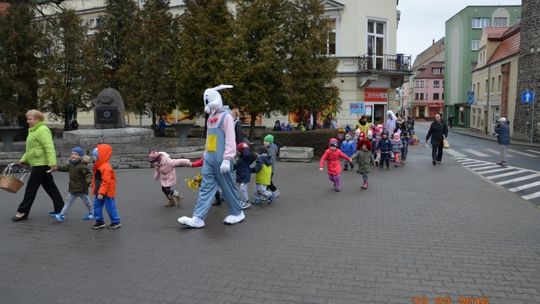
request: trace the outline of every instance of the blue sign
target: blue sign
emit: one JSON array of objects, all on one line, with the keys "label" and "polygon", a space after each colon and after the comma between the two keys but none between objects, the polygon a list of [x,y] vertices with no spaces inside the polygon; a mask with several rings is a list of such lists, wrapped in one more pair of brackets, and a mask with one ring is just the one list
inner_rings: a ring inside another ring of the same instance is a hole
[{"label": "blue sign", "polygon": [[468,93],[467,100],[468,105],[472,105],[475,101],[474,100],[474,93],[473,91],[469,91]]},{"label": "blue sign", "polygon": [[366,110],[365,106],[365,102],[352,102],[354,103],[350,103],[350,113],[353,114],[365,114],[365,110]]},{"label": "blue sign", "polygon": [[534,91],[530,90],[525,90],[521,92],[521,100],[523,104],[526,104],[533,103],[535,99],[535,95]]}]

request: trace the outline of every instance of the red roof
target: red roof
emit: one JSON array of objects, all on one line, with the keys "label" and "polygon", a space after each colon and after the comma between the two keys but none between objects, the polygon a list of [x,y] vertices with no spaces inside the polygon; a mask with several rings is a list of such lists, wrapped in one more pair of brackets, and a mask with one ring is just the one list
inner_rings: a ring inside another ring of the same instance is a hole
[{"label": "red roof", "polygon": [[502,41],[499,45],[486,64],[490,64],[501,60],[514,55],[519,54],[520,50],[520,25],[515,25],[505,31],[500,37]]},{"label": "red roof", "polygon": [[484,30],[489,40],[495,40],[500,38],[509,28],[510,27],[485,27]]},{"label": "red roof", "polygon": [[416,69],[420,72],[415,76],[415,79],[443,79],[444,77],[444,73],[438,74],[433,74],[433,68],[444,68],[444,62],[439,62],[435,61],[424,65]]}]

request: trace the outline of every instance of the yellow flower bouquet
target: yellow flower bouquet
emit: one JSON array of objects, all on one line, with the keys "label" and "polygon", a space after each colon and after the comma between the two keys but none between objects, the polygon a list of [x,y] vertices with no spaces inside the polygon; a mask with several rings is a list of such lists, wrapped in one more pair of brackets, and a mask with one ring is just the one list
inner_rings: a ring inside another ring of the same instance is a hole
[{"label": "yellow flower bouquet", "polygon": [[202,174],[200,173],[199,173],[192,178],[189,178],[185,179],[186,184],[188,187],[189,188],[193,190],[197,190],[200,188],[202,180]]}]

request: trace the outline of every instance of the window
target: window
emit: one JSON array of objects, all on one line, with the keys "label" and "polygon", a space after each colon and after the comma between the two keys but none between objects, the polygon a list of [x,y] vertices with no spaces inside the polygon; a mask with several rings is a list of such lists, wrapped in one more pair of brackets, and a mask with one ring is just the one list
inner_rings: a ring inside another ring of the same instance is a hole
[{"label": "window", "polygon": [[420,83],[420,88],[424,88],[424,80],[421,80]]},{"label": "window", "polygon": [[420,93],[420,100],[424,100],[424,93]]},{"label": "window", "polygon": [[444,93],[442,93],[441,96],[441,100],[444,100]]},{"label": "window", "polygon": [[471,43],[471,50],[478,50],[480,46],[480,40],[472,40]]},{"label": "window", "polygon": [[433,100],[439,100],[439,93],[434,93],[433,96]]},{"label": "window", "polygon": [[489,87],[489,79],[486,79],[485,82],[485,93],[486,95],[489,91],[488,89]]},{"label": "window", "polygon": [[433,83],[433,88],[439,88],[440,82],[437,80],[436,79]]},{"label": "window", "polygon": [[415,100],[419,100],[419,93],[415,93]]},{"label": "window", "polygon": [[378,70],[385,68],[385,62],[383,57],[385,50],[385,23],[380,21],[368,20],[368,26],[367,45],[369,58],[368,67],[372,69],[374,68]]},{"label": "window", "polygon": [[504,27],[508,26],[508,18],[504,17],[494,17],[493,20],[493,27]]},{"label": "window", "polygon": [[94,18],[89,18],[87,22],[89,30],[90,29],[96,29],[99,25],[101,21],[101,18],[99,17],[92,17]]},{"label": "window", "polygon": [[328,30],[326,42],[326,50],[328,55],[335,55],[336,53],[336,19],[332,18],[329,18],[327,22],[328,24]]},{"label": "window", "polygon": [[500,92],[501,92],[502,76],[500,75],[498,76],[497,91]]},{"label": "window", "polygon": [[473,83],[472,91],[474,96],[478,95],[476,93],[476,84]]},{"label": "window", "polygon": [[493,76],[491,79],[491,86],[490,90],[493,94],[494,91],[495,83],[494,84],[495,79]]},{"label": "window", "polygon": [[444,72],[444,68],[440,67],[436,68],[432,68],[432,74],[437,75],[443,74]]},{"label": "window", "polygon": [[481,29],[485,27],[489,27],[490,25],[490,18],[472,18],[472,28],[475,29]]},{"label": "window", "polygon": [[417,79],[415,82],[415,88],[419,88],[419,82]]}]

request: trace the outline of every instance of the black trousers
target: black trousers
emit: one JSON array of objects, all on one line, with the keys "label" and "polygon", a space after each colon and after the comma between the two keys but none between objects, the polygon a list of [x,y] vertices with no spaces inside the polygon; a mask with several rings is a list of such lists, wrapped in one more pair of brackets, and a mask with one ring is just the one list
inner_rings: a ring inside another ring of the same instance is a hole
[{"label": "black trousers", "polygon": [[437,145],[432,145],[432,161],[434,162],[438,161],[442,161],[443,149],[443,142],[441,142]]},{"label": "black trousers", "polygon": [[64,202],[60,193],[54,181],[52,174],[46,172],[51,168],[48,166],[36,166],[32,167],[29,179],[28,179],[23,200],[16,211],[28,215],[35,199],[38,190],[41,185],[52,200],[54,207],[54,212],[61,212],[64,205]]},{"label": "black trousers", "polygon": [[277,189],[277,188],[273,183],[273,177],[274,173],[272,171],[271,178],[271,182],[269,186],[268,185],[268,190],[273,191],[271,192],[275,192]]}]

